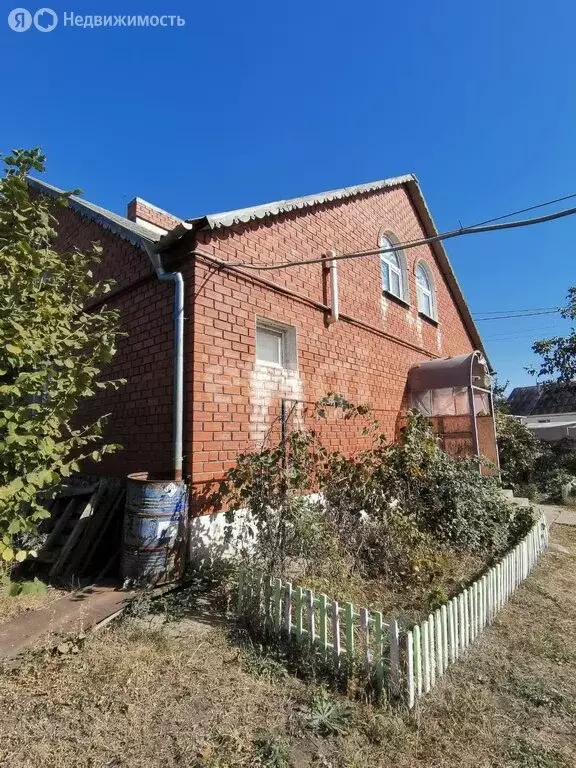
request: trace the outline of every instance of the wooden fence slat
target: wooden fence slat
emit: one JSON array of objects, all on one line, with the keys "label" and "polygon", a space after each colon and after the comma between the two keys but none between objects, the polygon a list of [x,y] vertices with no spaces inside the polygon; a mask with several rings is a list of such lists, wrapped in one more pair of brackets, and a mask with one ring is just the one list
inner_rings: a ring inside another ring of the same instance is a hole
[{"label": "wooden fence slat", "polygon": [[315,621],[315,597],[313,591],[309,589],[306,590],[307,613],[308,631],[310,642],[314,643],[316,638]]},{"label": "wooden fence slat", "polygon": [[299,585],[294,591],[295,597],[295,625],[296,639],[300,641],[303,634],[303,605],[304,607],[303,590]]},{"label": "wooden fence slat", "polygon": [[422,649],[421,642],[421,629],[419,625],[416,625],[413,629],[413,644],[414,664],[415,684],[416,696],[420,697],[422,695],[423,687]]},{"label": "wooden fence slat", "polygon": [[400,657],[399,638],[399,633],[398,622],[394,620],[390,626],[390,671],[389,675],[390,683],[390,693],[393,698],[398,697],[401,693]]},{"label": "wooden fence slat", "polygon": [[340,631],[340,608],[337,601],[333,599],[331,607],[332,629],[333,647],[333,651],[336,663],[338,665],[341,652]]},{"label": "wooden fence slat", "polygon": [[369,611],[365,608],[361,608],[359,612],[360,614],[360,627],[363,635],[362,639],[364,662],[367,671],[369,674],[371,663],[370,643],[369,630]]},{"label": "wooden fence slat", "polygon": [[464,601],[465,623],[465,629],[466,647],[470,646],[471,640],[471,626],[470,603],[470,590],[466,589],[464,592]]},{"label": "wooden fence slat", "polygon": [[492,623],[493,614],[494,594],[494,569],[492,568],[488,573],[488,597],[487,620],[488,624]]},{"label": "wooden fence slat", "polygon": [[435,645],[435,624],[434,615],[430,613],[428,620],[428,637],[429,647],[430,669],[430,681],[431,687],[434,687],[436,683],[436,668]]},{"label": "wooden fence slat", "polygon": [[328,599],[326,595],[322,593],[318,598],[319,620],[319,643],[326,658],[328,648]]},{"label": "wooden fence slat", "polygon": [[443,656],[443,667],[445,671],[448,667],[449,661],[448,634],[448,622],[447,607],[444,603],[441,607],[442,638],[443,640],[442,646]]},{"label": "wooden fence slat", "polygon": [[376,683],[378,690],[381,690],[383,684],[384,672],[384,647],[383,649],[384,639],[382,613],[376,610],[372,615],[373,616],[374,632],[374,647],[376,656],[374,660],[375,666],[375,673]]},{"label": "wooden fence slat", "polygon": [[463,653],[466,647],[466,625],[464,605],[464,594],[460,593],[458,596],[459,629],[459,644],[460,652]]},{"label": "wooden fence slat", "polygon": [[435,628],[435,639],[436,661],[436,666],[437,674],[439,678],[443,676],[444,670],[443,638],[442,635],[442,619],[440,609],[437,609],[434,614]]},{"label": "wooden fence slat", "polygon": [[475,616],[475,636],[478,636],[482,631],[481,627],[480,616],[480,581],[476,581],[474,585]]},{"label": "wooden fence slat", "polygon": [[283,612],[284,620],[284,628],[289,637],[291,636],[292,628],[292,586],[291,582],[286,582],[284,586],[284,608]]},{"label": "wooden fence slat", "polygon": [[448,602],[448,633],[449,655],[450,663],[455,663],[457,656],[457,637],[454,610],[454,601],[453,599]]},{"label": "wooden fence slat", "polygon": [[345,630],[346,650],[350,664],[353,664],[354,660],[355,649],[354,626],[354,608],[352,603],[348,602],[343,605],[344,611]]},{"label": "wooden fence slat", "polygon": [[428,625],[428,620],[425,620],[421,625],[421,643],[422,651],[423,673],[424,692],[428,693],[431,688],[430,657],[429,636]]},{"label": "wooden fence slat", "polygon": [[407,697],[407,704],[409,709],[414,708],[415,698],[414,673],[413,633],[409,630],[406,635],[406,675]]},{"label": "wooden fence slat", "polygon": [[282,582],[279,578],[275,578],[272,583],[271,613],[272,623],[275,630],[279,632],[281,628],[282,612]]}]

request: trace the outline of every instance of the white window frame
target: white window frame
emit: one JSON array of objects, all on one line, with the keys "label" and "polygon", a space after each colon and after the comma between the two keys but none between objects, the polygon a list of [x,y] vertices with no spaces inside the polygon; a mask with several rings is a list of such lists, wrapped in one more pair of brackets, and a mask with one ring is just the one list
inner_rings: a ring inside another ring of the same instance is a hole
[{"label": "white window frame", "polygon": [[[431,271],[426,262],[419,260],[416,264],[415,271],[417,295],[417,300],[418,312],[433,321],[437,322],[436,294],[434,282]],[[423,302],[420,296],[425,296],[429,299],[430,313],[426,312],[423,308]],[[422,270],[426,278],[429,287],[424,287],[419,280],[419,271]]]},{"label": "white window frame", "polygon": [[[404,255],[401,249],[393,251],[389,251],[380,255],[381,265],[382,290],[387,294],[393,296],[406,304],[409,304],[408,293],[408,288],[406,276],[406,264]],[[397,243],[396,238],[389,233],[384,232],[379,235],[379,248],[385,248],[394,247]],[[399,295],[392,290],[392,273],[398,277],[399,289]],[[387,270],[388,288],[384,283],[384,270]],[[390,257],[393,253],[396,257],[397,263],[391,262]]]},{"label": "white window frame", "polygon": [[[265,366],[277,369],[284,369],[297,370],[297,364],[296,329],[292,326],[287,325],[271,320],[264,318],[256,318],[255,354],[256,362],[259,366]],[[271,334],[277,338],[279,362],[275,362],[264,360],[258,358],[258,335],[259,331]]]}]

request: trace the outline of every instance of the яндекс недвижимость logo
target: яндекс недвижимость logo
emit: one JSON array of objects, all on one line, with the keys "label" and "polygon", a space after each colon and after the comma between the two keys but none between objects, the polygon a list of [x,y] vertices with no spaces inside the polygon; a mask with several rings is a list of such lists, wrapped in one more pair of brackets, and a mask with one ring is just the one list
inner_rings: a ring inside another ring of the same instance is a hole
[{"label": "\u044f\u043d\u0434\u0435\u043a\u0441 \u043d\u0435\u0434\u0432\u0438\u0436\u0438\u043c\u043e\u0441\u0442\u044c logo", "polygon": [[10,11],[8,15],[8,24],[11,29],[16,32],[24,32],[29,30],[33,25],[39,32],[50,32],[58,25],[58,17],[55,11],[49,8],[42,8],[38,10],[33,14],[27,9],[23,8],[17,8]]}]

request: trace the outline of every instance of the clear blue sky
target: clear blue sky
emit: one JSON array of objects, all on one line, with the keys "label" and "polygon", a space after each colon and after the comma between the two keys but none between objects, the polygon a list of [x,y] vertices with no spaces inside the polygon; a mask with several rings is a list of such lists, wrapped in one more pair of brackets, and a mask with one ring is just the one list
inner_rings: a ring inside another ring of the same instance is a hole
[{"label": "clear blue sky", "polygon": [[[407,3],[330,1],[188,3],[142,0],[137,3],[85,2],[50,3],[61,16],[64,11],[86,14],[178,13],[186,18],[186,27],[171,29],[77,29],[58,27],[51,33],[10,31],[4,14],[0,27],[3,86],[0,150],[41,145],[49,156],[47,180],[65,188],[82,187],[87,198],[121,212],[135,194],[185,217],[344,186],[415,171],[441,231],[469,224],[557,196],[576,192],[576,45],[576,4],[573,0],[464,2],[416,0]],[[513,232],[461,238],[448,243],[449,255],[473,312],[549,307],[562,303],[569,285],[576,284],[576,216],[562,221]],[[491,358],[501,377],[515,385],[532,381],[523,368],[531,362],[531,341],[566,329],[566,324],[552,316],[479,323]]]}]

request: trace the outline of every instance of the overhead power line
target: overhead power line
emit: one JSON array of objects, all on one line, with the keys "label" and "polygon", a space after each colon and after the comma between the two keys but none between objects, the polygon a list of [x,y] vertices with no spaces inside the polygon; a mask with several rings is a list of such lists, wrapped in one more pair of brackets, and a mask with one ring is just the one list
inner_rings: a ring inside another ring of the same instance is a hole
[{"label": "overhead power line", "polygon": [[[576,207],[534,218],[515,221],[463,228],[428,237],[396,244],[389,247],[333,255],[328,258],[333,261],[348,260],[393,252],[435,243],[462,236],[523,227],[543,223],[576,214]],[[238,261],[234,262],[217,260],[220,268],[235,267],[256,271],[269,271],[326,262],[328,257],[324,256],[292,261],[280,262],[268,265],[258,265],[248,262]]]},{"label": "overhead power line", "polygon": [[497,335],[484,337],[484,341],[489,342],[505,340],[520,339],[526,337],[538,335],[550,330],[558,330],[557,324],[552,325],[547,325],[526,329],[503,332]]},{"label": "overhead power line", "polygon": [[576,197],[576,193],[574,193],[569,195],[557,198],[552,200],[537,204],[506,214],[487,220],[478,223],[471,226],[480,226],[503,220],[507,218],[534,210],[568,200]]},{"label": "overhead power line", "polygon": [[551,311],[559,309],[556,307],[548,307],[546,308],[536,308],[514,309],[508,309],[496,311],[480,311],[472,313],[474,317],[481,315],[483,316],[498,315],[503,315],[509,313],[513,314],[516,313],[541,312]]},{"label": "overhead power line", "polygon": [[476,317],[474,318],[476,322],[519,318],[546,315],[556,314],[560,312],[559,307],[558,309],[545,311],[534,312],[530,312],[518,314],[511,314],[498,316],[482,317]]}]

